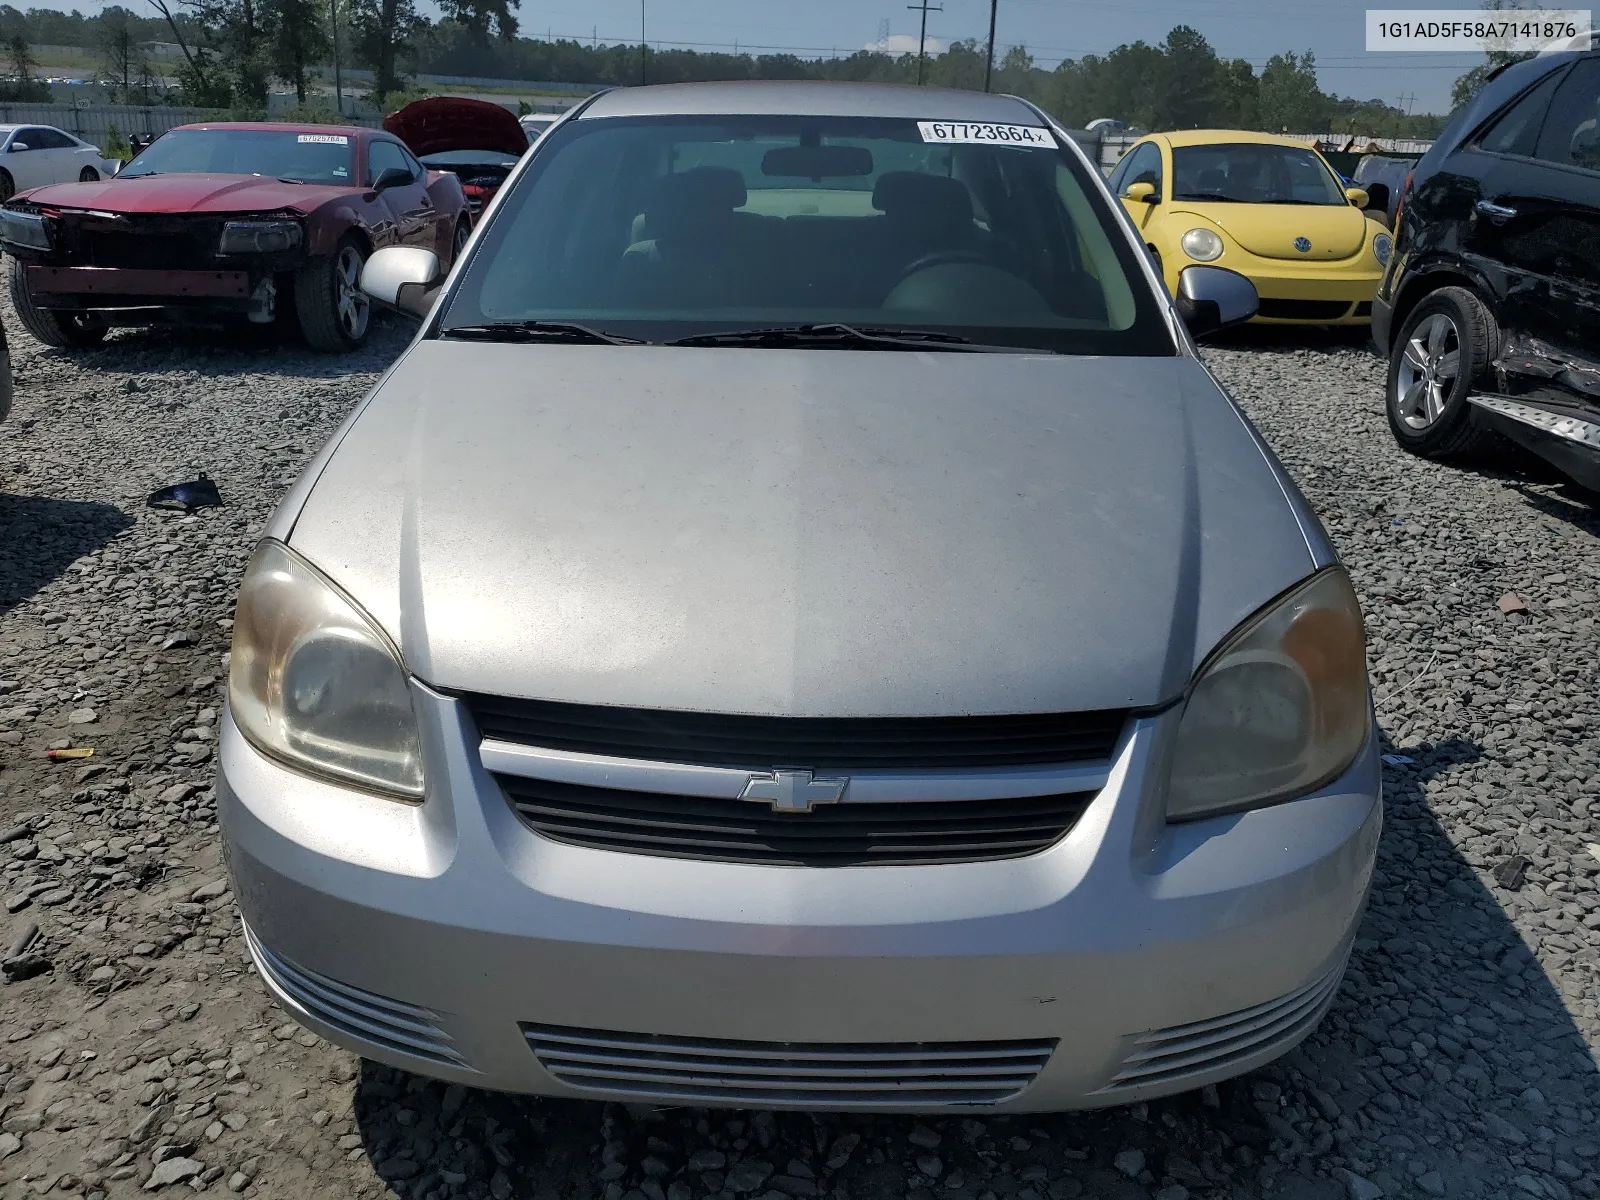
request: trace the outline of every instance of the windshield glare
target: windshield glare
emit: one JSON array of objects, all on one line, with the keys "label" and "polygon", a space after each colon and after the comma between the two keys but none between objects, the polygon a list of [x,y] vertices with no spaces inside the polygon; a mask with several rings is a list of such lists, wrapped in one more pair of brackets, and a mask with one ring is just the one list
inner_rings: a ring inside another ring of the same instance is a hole
[{"label": "windshield glare", "polygon": [[1173,147],[1173,200],[1330,205],[1348,205],[1341,186],[1314,150],[1274,145],[1245,143],[1181,147]]},{"label": "windshield glare", "polygon": [[545,141],[484,234],[441,318],[442,329],[529,320],[575,322],[613,334],[662,341],[728,330],[831,323],[948,333],[981,343],[1078,353],[1173,354],[1176,349],[1127,239],[1081,164],[1062,147],[925,143],[914,120],[828,117],[584,118],[566,123]]},{"label": "windshield glare", "polygon": [[121,178],[177,173],[261,175],[310,183],[349,184],[353,176],[353,143],[347,135],[276,130],[173,130],[156,140],[118,173]]}]

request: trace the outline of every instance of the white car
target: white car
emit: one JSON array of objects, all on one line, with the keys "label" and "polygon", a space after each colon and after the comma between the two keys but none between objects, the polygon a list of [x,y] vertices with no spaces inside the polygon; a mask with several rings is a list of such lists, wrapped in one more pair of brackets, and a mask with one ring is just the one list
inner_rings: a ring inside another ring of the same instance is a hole
[{"label": "white car", "polygon": [[116,175],[118,162],[104,158],[99,148],[55,127],[39,125],[0,125],[0,203],[8,200],[17,193],[48,184],[77,181],[93,181]]}]

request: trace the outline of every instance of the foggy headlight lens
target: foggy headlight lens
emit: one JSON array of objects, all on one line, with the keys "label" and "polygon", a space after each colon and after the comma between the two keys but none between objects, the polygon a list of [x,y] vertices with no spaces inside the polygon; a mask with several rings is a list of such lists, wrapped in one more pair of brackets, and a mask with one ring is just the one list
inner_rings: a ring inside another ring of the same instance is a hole
[{"label": "foggy headlight lens", "polygon": [[1205,228],[1196,228],[1188,231],[1181,237],[1181,247],[1190,258],[1203,262],[1213,261],[1222,255],[1224,247],[1221,237],[1213,231]]},{"label": "foggy headlight lens", "polygon": [[406,800],[423,798],[423,770],[418,734],[405,669],[389,639],[361,610],[318,571],[280,542],[265,539],[257,548],[246,571],[236,609],[229,681],[230,712],[242,733],[260,751],[308,772]]},{"label": "foggy headlight lens", "polygon": [[1372,250],[1376,261],[1382,266],[1386,266],[1392,253],[1393,240],[1390,234],[1380,233],[1373,237]]},{"label": "foggy headlight lens", "polygon": [[1168,820],[1187,820],[1287,801],[1321,788],[1344,771],[1361,750],[1369,734],[1369,703],[1362,618],[1355,595],[1344,569],[1334,568],[1318,574],[1242,624],[1202,668],[1191,690],[1180,722],[1169,783]]}]

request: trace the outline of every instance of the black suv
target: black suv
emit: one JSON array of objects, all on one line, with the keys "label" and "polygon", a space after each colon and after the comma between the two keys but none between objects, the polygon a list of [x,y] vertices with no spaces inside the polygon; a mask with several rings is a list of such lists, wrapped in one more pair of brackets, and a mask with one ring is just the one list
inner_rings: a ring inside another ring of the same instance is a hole
[{"label": "black suv", "polygon": [[1405,182],[1396,221],[1396,244],[1374,304],[1372,327],[1375,344],[1389,357],[1386,410],[1399,445],[1416,454],[1448,459],[1478,448],[1497,431],[1530,449],[1588,488],[1600,491],[1600,51],[1545,55],[1503,68],[1448,127]]}]

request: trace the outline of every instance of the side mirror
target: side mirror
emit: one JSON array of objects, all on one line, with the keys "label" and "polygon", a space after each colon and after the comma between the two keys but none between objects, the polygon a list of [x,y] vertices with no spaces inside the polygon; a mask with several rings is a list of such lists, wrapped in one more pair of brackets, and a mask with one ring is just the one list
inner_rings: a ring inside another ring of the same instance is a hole
[{"label": "side mirror", "polygon": [[414,181],[410,172],[406,168],[392,167],[383,171],[374,182],[372,190],[380,192],[393,187],[409,185]]},{"label": "side mirror", "polygon": [[431,309],[443,280],[443,273],[438,256],[431,251],[415,247],[386,247],[375,252],[363,266],[359,282],[360,289],[374,302],[416,317],[425,317]]},{"label": "side mirror", "polygon": [[1146,181],[1140,181],[1130,185],[1121,193],[1124,199],[1135,202],[1152,203],[1157,203],[1159,199],[1155,185]]},{"label": "side mirror", "polygon": [[8,152],[21,152],[28,151],[30,148],[27,143],[13,141],[10,146]]},{"label": "side mirror", "polygon": [[1223,268],[1203,266],[1189,266],[1180,273],[1176,307],[1192,337],[1199,338],[1245,322],[1255,316],[1259,308],[1259,296],[1251,281],[1239,273]]},{"label": "side mirror", "polygon": [[1368,207],[1369,195],[1366,189],[1351,186],[1345,189],[1344,193],[1348,201],[1360,210]]}]

